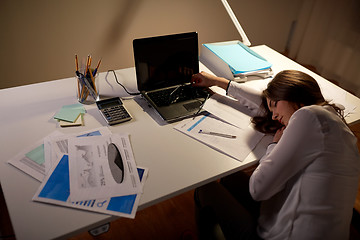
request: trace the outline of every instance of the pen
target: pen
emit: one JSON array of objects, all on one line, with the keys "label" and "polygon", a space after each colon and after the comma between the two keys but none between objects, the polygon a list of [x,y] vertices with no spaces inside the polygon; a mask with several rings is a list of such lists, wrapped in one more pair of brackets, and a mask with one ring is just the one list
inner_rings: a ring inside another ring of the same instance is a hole
[{"label": "pen", "polygon": [[200,129],[198,133],[212,135],[222,137],[235,139],[236,137],[235,135],[223,134],[224,133],[211,132],[211,131],[209,132],[201,130]]}]

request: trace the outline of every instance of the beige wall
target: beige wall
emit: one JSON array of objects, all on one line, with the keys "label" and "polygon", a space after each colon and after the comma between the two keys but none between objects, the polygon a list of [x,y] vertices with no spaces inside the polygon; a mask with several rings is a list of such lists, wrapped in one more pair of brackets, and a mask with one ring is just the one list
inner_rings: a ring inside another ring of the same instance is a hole
[{"label": "beige wall", "polygon": [[[91,54],[94,60],[103,59],[100,71],[124,68],[133,66],[132,40],[135,38],[191,31],[197,31],[199,35],[199,42],[202,43],[240,39],[220,0],[104,0],[100,1],[92,0],[85,1],[75,0],[34,0],[30,1],[22,0],[2,0],[0,7],[0,27],[1,31],[0,46],[0,69],[1,75],[0,88],[4,88],[70,77],[74,75],[74,55],[78,54],[80,58]],[[235,13],[253,45],[265,44],[279,51],[284,51],[292,21],[296,19],[301,0],[288,1],[284,0],[271,1],[263,0],[228,0]]]}]

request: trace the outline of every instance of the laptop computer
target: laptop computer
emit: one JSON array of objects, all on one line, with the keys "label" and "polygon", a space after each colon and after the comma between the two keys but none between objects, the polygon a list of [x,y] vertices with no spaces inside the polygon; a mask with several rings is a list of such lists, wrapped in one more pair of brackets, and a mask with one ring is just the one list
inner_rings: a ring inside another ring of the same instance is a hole
[{"label": "laptop computer", "polygon": [[137,39],[133,40],[133,48],[138,89],[141,94],[154,108],[165,121],[172,122],[194,115],[198,112],[209,95],[205,90],[191,86],[191,79],[192,75],[199,72],[198,47],[198,36],[196,32],[184,33]]}]

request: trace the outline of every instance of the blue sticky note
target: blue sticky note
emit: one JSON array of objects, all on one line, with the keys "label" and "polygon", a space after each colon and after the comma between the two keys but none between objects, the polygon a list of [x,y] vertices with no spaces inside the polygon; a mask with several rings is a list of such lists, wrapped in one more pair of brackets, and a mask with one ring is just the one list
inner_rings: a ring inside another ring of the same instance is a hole
[{"label": "blue sticky note", "polygon": [[62,107],[65,109],[77,110],[81,113],[85,113],[86,111],[83,105],[79,103],[75,103],[77,104],[65,105]]}]

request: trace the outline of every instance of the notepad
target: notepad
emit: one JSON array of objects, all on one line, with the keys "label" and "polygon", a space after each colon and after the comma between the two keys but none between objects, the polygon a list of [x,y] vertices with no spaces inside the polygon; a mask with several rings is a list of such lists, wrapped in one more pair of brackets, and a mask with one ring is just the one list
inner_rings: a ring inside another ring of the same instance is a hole
[{"label": "notepad", "polygon": [[83,126],[84,124],[83,118],[83,114],[82,112],[74,122],[70,122],[61,120],[57,120],[59,121],[59,125],[62,127],[80,126]]},{"label": "notepad", "polygon": [[78,103],[77,104],[67,105],[63,106],[55,115],[54,117],[55,119],[69,122],[74,122],[78,119],[79,115],[85,113],[86,111],[82,104]]},{"label": "notepad", "polygon": [[231,70],[234,75],[239,74],[263,70],[271,68],[272,64],[265,59],[261,56],[240,42],[233,42],[228,44],[204,44],[204,46],[214,53],[218,57],[228,64]]}]

